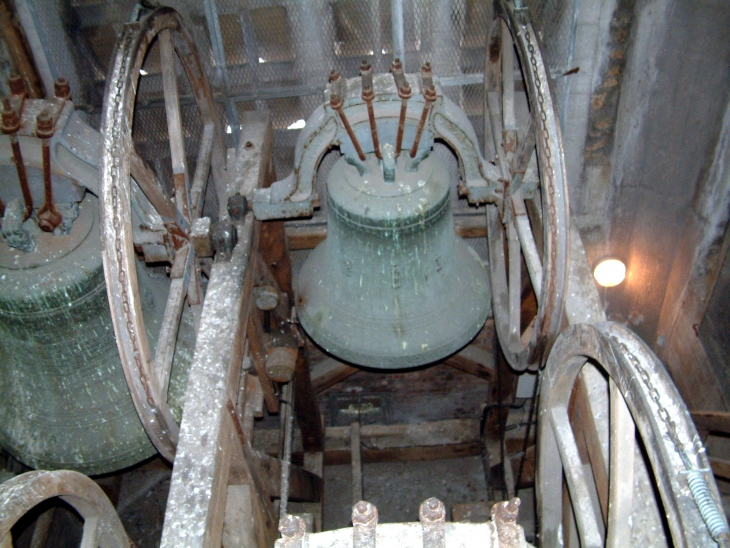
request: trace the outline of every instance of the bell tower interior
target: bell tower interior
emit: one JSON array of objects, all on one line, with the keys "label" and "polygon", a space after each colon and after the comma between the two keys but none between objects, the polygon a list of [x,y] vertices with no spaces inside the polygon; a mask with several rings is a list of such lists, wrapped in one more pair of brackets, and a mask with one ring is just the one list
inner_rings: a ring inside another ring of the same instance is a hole
[{"label": "bell tower interior", "polygon": [[730,339],[727,334],[730,123],[730,5],[712,0],[275,0],[0,0],[0,548],[88,546],[296,547],[445,546],[730,546]]}]

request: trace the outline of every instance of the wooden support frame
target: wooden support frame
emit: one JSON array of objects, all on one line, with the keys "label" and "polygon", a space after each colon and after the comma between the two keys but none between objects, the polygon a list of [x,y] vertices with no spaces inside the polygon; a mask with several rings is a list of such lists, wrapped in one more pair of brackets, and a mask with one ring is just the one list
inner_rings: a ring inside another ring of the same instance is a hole
[{"label": "wooden support frame", "polygon": [[[225,539],[245,538],[257,545],[272,545],[277,536],[277,522],[271,498],[278,495],[279,461],[255,451],[250,444],[254,417],[266,393],[266,383],[257,386],[249,373],[242,375],[246,336],[250,326],[256,253],[259,246],[262,228],[250,212],[241,220],[234,221],[239,240],[228,260],[217,258],[213,266],[192,366],[166,513],[161,547],[220,547],[223,539],[225,518],[229,520],[225,525]],[[245,196],[265,184],[271,173],[271,155],[273,136],[269,115],[265,112],[249,112],[244,115],[241,143],[233,164],[228,166],[228,195],[238,192]],[[298,468],[292,468],[292,483],[296,497],[321,500],[321,479]],[[241,513],[237,508],[247,508],[251,514]],[[233,506],[226,506],[229,495]],[[253,340],[248,340],[254,354]]]}]

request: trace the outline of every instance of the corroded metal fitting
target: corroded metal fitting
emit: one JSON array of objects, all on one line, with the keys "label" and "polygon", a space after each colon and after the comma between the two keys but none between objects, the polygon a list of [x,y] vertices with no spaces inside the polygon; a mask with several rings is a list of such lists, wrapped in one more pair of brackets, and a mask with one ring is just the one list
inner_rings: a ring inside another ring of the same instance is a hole
[{"label": "corroded metal fitting", "polygon": [[372,86],[363,86],[362,92],[361,96],[363,101],[368,102],[374,100],[375,94]]},{"label": "corroded metal fitting", "polygon": [[338,95],[334,93],[330,93],[330,106],[335,110],[337,110],[341,108],[343,104],[343,99]]},{"label": "corroded metal fitting", "polygon": [[329,82],[331,83],[335,81],[340,79],[341,77],[340,73],[336,70],[332,69],[329,76]]},{"label": "corroded metal fitting", "polygon": [[52,138],[54,131],[54,127],[53,120],[49,112],[44,109],[37,115],[36,120],[36,136],[41,139],[48,138]]},{"label": "corroded metal fitting", "polygon": [[429,522],[445,521],[445,506],[440,500],[432,496],[421,504],[419,510],[419,517],[422,522],[426,521]]},{"label": "corroded metal fitting", "polygon": [[9,99],[5,98],[3,99],[2,122],[2,133],[7,134],[14,134],[19,130],[20,122],[18,115],[12,108]]},{"label": "corroded metal fitting", "polygon": [[361,62],[360,69],[360,74],[373,70],[369,62],[365,59],[364,58]]},{"label": "corroded metal fitting", "polygon": [[434,85],[429,85],[424,89],[423,94],[425,100],[430,102],[434,102],[437,98],[437,93]]},{"label": "corroded metal fitting", "polygon": [[401,71],[403,70],[403,66],[401,61],[400,58],[395,58],[392,63],[391,66],[391,72],[396,72]]},{"label": "corroded metal fitting", "polygon": [[498,503],[493,506],[491,510],[492,518],[497,530],[500,546],[519,546],[522,536],[521,527],[517,524],[517,520],[520,503],[520,499],[515,497],[508,501]]},{"label": "corroded metal fitting", "polygon": [[11,94],[15,96],[21,96],[26,94],[26,88],[25,83],[23,79],[20,75],[16,73],[12,73],[9,78],[8,82]]},{"label": "corroded metal fitting", "polygon": [[58,77],[54,83],[54,93],[55,97],[63,99],[70,99],[71,95],[68,81],[62,77]]},{"label": "corroded metal fitting", "polygon": [[398,93],[398,95],[401,100],[406,100],[410,99],[412,95],[412,91],[407,81],[399,88]]},{"label": "corroded metal fitting", "polygon": [[280,520],[278,529],[284,539],[291,541],[302,539],[306,532],[306,525],[303,519],[298,516],[287,515]]},{"label": "corroded metal fitting", "polygon": [[365,501],[361,501],[356,504],[353,507],[351,519],[354,526],[373,526],[377,524],[378,516],[377,508],[371,503]]}]

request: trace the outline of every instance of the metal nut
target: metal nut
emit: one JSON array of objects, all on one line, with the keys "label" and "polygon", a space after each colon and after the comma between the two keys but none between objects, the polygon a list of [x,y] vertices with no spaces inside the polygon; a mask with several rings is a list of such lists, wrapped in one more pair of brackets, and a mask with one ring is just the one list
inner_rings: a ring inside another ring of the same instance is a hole
[{"label": "metal nut", "polygon": [[376,507],[370,503],[365,501],[361,501],[353,506],[352,515],[351,519],[354,526],[372,526],[377,524],[378,516],[378,512]]},{"label": "metal nut", "polygon": [[239,193],[234,194],[236,195],[228,197],[227,206],[227,210],[231,219],[236,220],[242,220],[249,209],[247,199]]},{"label": "metal nut", "polygon": [[233,250],[237,242],[237,232],[235,226],[229,222],[222,221],[215,224],[212,233],[212,238],[213,247],[216,253],[221,255],[222,258],[230,258]]},{"label": "metal nut", "polygon": [[303,519],[298,516],[287,515],[280,520],[278,529],[284,538],[291,539],[302,538],[306,532],[306,525]]},{"label": "metal nut", "polygon": [[431,497],[422,503],[419,509],[419,516],[421,521],[434,522],[441,521],[445,521],[445,506],[440,500],[434,497]]}]

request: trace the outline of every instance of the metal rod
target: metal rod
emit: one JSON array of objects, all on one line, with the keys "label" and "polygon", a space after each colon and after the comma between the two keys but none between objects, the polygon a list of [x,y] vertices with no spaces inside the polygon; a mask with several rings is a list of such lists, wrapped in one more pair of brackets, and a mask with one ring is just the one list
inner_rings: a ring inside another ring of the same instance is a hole
[{"label": "metal rod", "polygon": [[54,129],[54,123],[50,114],[45,109],[36,117],[36,136],[41,139],[42,144],[43,177],[44,183],[44,203],[38,212],[38,225],[44,232],[52,232],[61,223],[62,217],[53,200],[50,147],[50,139],[53,135]]},{"label": "metal rod", "polygon": [[293,383],[290,382],[285,385],[283,391],[285,400],[281,403],[284,408],[285,424],[285,434],[284,447],[281,470],[280,505],[280,519],[284,519],[287,514],[289,484],[292,447],[294,396]]},{"label": "metal rod", "polygon": [[360,422],[356,421],[351,424],[350,431],[350,435],[352,474],[352,496],[353,506],[364,499],[363,490],[362,465],[361,454],[361,443]]},{"label": "metal rod", "polygon": [[356,137],[342,108],[343,100],[339,95],[332,93],[330,96],[330,105],[338,114],[353,145],[361,161],[365,161],[366,158]]},{"label": "metal rod", "polygon": [[20,125],[20,121],[17,113],[13,110],[9,98],[3,98],[2,125],[2,133],[7,134],[10,140],[13,156],[25,205],[24,221],[32,215],[33,207],[32,195],[29,188],[25,167],[17,135]]},{"label": "metal rod", "polygon": [[402,0],[391,0],[391,11],[392,35],[393,55],[405,62],[404,29],[403,8],[403,4]]},{"label": "metal rod", "polygon": [[430,112],[432,103],[436,100],[436,91],[434,86],[431,85],[424,90],[424,96],[425,102],[419,122],[416,135],[410,153],[410,158],[415,158],[420,142],[424,128]]},{"label": "metal rod", "polygon": [[378,159],[382,159],[374,111],[372,103],[375,96],[373,86],[373,75],[370,63],[363,59],[361,64],[360,71],[362,82],[362,99],[366,102],[373,144],[374,152]]},{"label": "metal rod", "polygon": [[396,157],[399,156],[402,148],[402,143],[405,126],[405,122],[408,100],[412,95],[411,89],[407,81],[398,89],[398,94],[402,101],[401,105],[398,128],[396,143],[396,152],[395,150]]}]

